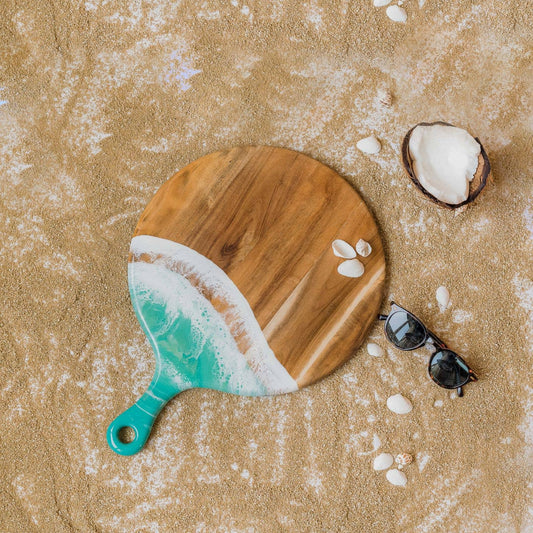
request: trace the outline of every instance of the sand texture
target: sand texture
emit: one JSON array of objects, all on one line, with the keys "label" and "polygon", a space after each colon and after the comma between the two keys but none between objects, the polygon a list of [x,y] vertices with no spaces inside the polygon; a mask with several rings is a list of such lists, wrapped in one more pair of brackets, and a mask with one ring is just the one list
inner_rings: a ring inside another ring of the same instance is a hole
[{"label": "sand texture", "polygon": [[[393,22],[369,0],[351,1],[119,1],[4,0],[0,5],[0,406],[0,532],[451,532],[532,532],[533,387],[530,380],[533,349],[533,219],[531,55],[533,7],[530,1],[482,0],[406,0],[407,23]],[[115,455],[105,443],[107,425],[142,393],[151,379],[155,360],[131,309],[127,284],[127,257],[131,236],[141,211],[162,183],[181,167],[209,152],[242,144],[269,144],[299,150],[332,167],[356,187],[376,216],[386,248],[388,275],[384,312],[390,297],[412,310],[468,361],[481,377],[460,399],[433,384],[426,374],[427,349],[405,354],[389,347],[377,322],[369,337],[385,349],[384,357],[372,357],[362,347],[346,365],[320,383],[290,395],[258,399],[200,390],[186,391],[163,411],[144,452],[129,458]],[[403,135],[417,122],[443,120],[464,127],[481,140],[492,163],[494,180],[469,210],[458,215],[433,205],[416,190],[402,171],[399,151]],[[415,462],[406,468],[407,487],[395,487],[372,469],[373,457],[381,452],[414,454]],[[386,397],[400,392],[413,401],[413,412],[402,417],[387,410]],[[374,133],[384,146],[378,155],[364,155],[355,148],[356,141]],[[441,313],[434,297],[440,284],[451,291],[451,307]],[[394,97],[390,109],[378,103],[378,89],[389,87]]]}]

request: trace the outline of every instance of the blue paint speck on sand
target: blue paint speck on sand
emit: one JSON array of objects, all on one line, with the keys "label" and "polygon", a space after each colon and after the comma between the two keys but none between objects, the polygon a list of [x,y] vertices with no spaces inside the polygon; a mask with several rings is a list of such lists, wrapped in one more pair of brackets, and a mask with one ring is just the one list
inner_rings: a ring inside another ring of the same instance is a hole
[{"label": "blue paint speck on sand", "polygon": [[1,106],[8,103],[8,101],[4,100],[0,100],[0,106]]}]

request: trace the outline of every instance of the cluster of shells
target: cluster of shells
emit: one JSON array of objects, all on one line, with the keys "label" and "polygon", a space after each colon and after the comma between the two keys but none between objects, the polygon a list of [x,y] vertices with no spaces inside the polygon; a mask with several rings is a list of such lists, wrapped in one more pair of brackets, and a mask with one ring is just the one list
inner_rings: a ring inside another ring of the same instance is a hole
[{"label": "cluster of shells", "polygon": [[[389,453],[382,453],[375,457],[373,464],[374,471],[382,471],[387,470],[386,477],[391,484],[398,486],[405,486],[407,482],[407,477],[401,470],[406,466],[413,462],[413,456],[406,452],[398,454],[395,458]],[[397,468],[389,468],[396,462]]]},{"label": "cluster of shells", "polygon": [[393,5],[389,5],[391,2],[391,0],[373,0],[373,5],[376,7],[381,7],[388,6],[386,9],[386,14],[388,18],[395,22],[399,22],[404,23],[407,21],[407,13],[403,7],[401,7],[403,4],[403,0],[399,0],[397,4]]},{"label": "cluster of shells", "polygon": [[[379,471],[389,469],[395,461],[397,468],[387,470],[386,477],[391,484],[399,486],[405,486],[407,482],[407,478],[401,470],[407,465],[413,462],[413,456],[406,452],[398,454],[394,459],[390,453],[380,453],[374,460],[374,470]],[[412,409],[412,405],[410,401],[400,394],[395,394],[387,399],[387,407],[393,412],[397,414],[408,414]]]},{"label": "cluster of shells", "polygon": [[[374,470],[379,471],[388,470],[386,474],[386,479],[392,484],[398,486],[405,486],[407,482],[407,478],[401,470],[413,461],[413,456],[406,452],[398,454],[394,457],[388,453],[382,453],[375,457],[373,465]],[[386,404],[389,410],[399,415],[404,415],[410,413],[413,407],[409,399],[398,393],[393,395],[388,398]],[[377,343],[368,343],[367,348],[368,354],[377,357],[382,357],[385,351]],[[390,469],[395,461],[397,468]]]},{"label": "cluster of shells", "polygon": [[333,254],[337,257],[345,259],[337,268],[338,273],[344,276],[352,278],[357,278],[362,276],[364,272],[364,265],[356,257],[358,255],[362,257],[368,257],[372,251],[371,245],[367,241],[360,239],[356,244],[355,248],[347,242],[340,239],[333,240],[332,246]]}]

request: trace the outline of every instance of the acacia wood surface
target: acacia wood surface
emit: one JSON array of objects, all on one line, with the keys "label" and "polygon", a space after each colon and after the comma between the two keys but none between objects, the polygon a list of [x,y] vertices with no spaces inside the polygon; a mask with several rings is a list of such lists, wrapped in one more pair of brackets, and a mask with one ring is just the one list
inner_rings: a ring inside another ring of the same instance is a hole
[{"label": "acacia wood surface", "polygon": [[[250,304],[272,350],[301,388],[328,374],[348,359],[363,341],[380,308],[385,278],[385,259],[377,225],[362,199],[350,185],[329,167],[301,153],[281,148],[262,146],[243,146],[209,154],[191,163],[177,173],[160,188],[141,216],[134,235],[151,235],[181,243],[204,255],[225,271]],[[343,260],[333,255],[331,242],[339,237],[354,245],[361,238],[369,242],[373,250],[368,258],[359,258],[366,268],[363,277],[354,279],[337,274],[337,266]]]}]

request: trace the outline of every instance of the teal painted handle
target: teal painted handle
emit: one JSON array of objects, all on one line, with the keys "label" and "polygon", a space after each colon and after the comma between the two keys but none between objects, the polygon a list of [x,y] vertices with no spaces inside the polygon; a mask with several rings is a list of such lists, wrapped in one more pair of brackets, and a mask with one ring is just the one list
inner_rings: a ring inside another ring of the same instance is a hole
[{"label": "teal painted handle", "polygon": [[[170,399],[171,399],[180,391],[170,390],[166,387],[165,393],[153,382],[137,402],[112,421],[107,430],[107,440],[110,447],[113,451],[120,455],[129,456],[138,453],[144,446],[149,436],[156,417]],[[129,442],[124,442],[121,438],[120,432],[125,428],[131,428],[134,433],[134,438]]]}]

